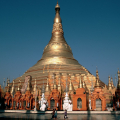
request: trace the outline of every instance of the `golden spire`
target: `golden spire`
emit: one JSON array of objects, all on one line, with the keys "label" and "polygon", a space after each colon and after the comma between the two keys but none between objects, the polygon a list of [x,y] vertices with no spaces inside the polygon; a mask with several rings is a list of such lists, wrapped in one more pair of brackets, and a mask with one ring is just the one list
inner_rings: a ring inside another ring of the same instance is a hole
[{"label": "golden spire", "polygon": [[56,74],[54,74],[54,82],[53,89],[57,89],[56,80]]},{"label": "golden spire", "polygon": [[109,90],[112,89],[111,81],[110,80],[110,76],[107,78],[109,78],[108,87]]},{"label": "golden spire", "polygon": [[30,79],[28,77],[28,80],[27,91],[30,91]]},{"label": "golden spire", "polygon": [[18,87],[17,91],[20,91],[20,82],[18,83]]},{"label": "golden spire", "polygon": [[81,79],[81,74],[79,80],[79,84],[78,88],[83,88],[82,80]]},{"label": "golden spire", "polygon": [[14,87],[15,87],[14,83],[14,79],[13,78],[13,83],[11,91],[11,94],[13,94],[15,89]]},{"label": "golden spire", "polygon": [[96,79],[95,88],[100,88],[99,79],[98,70],[96,70]]},{"label": "golden spire", "polygon": [[71,76],[70,78],[69,89],[69,91],[73,91],[73,85],[72,87]]},{"label": "golden spire", "polygon": [[85,81],[83,81],[83,88],[86,88]]},{"label": "golden spire", "polygon": [[111,87],[114,88],[113,80],[111,76]]},{"label": "golden spire", "polygon": [[45,90],[45,92],[50,92],[49,84],[48,77],[47,78],[47,84]]},{"label": "golden spire", "polygon": [[36,78],[35,80],[34,89],[34,93],[36,90],[36,86],[37,88],[36,82]]},{"label": "golden spire", "polygon": [[58,85],[58,90],[61,94],[61,73],[59,77],[58,80],[59,78]]}]

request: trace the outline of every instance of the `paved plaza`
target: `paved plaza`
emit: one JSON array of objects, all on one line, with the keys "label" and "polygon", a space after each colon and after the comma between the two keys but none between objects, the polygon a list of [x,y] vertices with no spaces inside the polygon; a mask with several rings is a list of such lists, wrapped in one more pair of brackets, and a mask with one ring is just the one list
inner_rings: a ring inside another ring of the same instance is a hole
[{"label": "paved plaza", "polygon": [[[11,120],[9,119],[13,120],[11,119],[16,120],[29,120],[27,119],[34,120],[38,120],[36,119],[43,120],[50,120],[52,115],[50,114],[35,114],[27,113],[29,114],[21,113],[0,113],[0,119],[3,120],[1,119],[6,120],[6,119]],[[87,114],[83,115],[79,114],[68,114],[68,120],[120,120],[120,115],[115,115],[117,114],[112,115],[112,114],[105,115],[101,115],[99,114],[100,115],[95,114],[97,115],[93,114]],[[59,114],[58,112],[58,117],[57,115],[58,120],[64,120],[63,117],[64,119],[64,114]]]}]

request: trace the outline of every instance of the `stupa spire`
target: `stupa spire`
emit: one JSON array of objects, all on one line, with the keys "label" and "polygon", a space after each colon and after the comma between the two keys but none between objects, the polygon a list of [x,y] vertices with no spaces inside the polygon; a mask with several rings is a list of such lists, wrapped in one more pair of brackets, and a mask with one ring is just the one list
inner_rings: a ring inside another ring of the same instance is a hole
[{"label": "stupa spire", "polygon": [[14,96],[15,89],[14,80],[13,78],[13,82],[11,90],[11,94]]},{"label": "stupa spire", "polygon": [[17,91],[20,91],[20,83],[19,81]]},{"label": "stupa spire", "polygon": [[98,70],[96,70],[96,79],[95,88],[100,88],[99,79]]},{"label": "stupa spire", "polygon": [[109,90],[112,89],[111,81],[110,80],[110,76],[107,78],[109,79],[108,86]]},{"label": "stupa spire", "polygon": [[71,80],[71,76],[70,78],[69,89],[69,91],[73,91],[72,81]]},{"label": "stupa spire", "polygon": [[57,89],[56,80],[56,74],[54,74],[54,80],[53,89]]},{"label": "stupa spire", "polygon": [[35,93],[37,85],[36,84],[36,80],[35,78],[34,90],[33,90]]},{"label": "stupa spire", "polygon": [[48,44],[45,48],[41,59],[38,64],[40,63],[43,64],[66,64],[64,65],[70,64],[74,64],[79,65],[78,61],[75,60],[73,56],[72,51],[70,47],[65,40],[64,35],[63,29],[62,26],[62,21],[60,15],[60,7],[58,3],[58,1],[55,7],[55,16],[53,25],[52,36]]},{"label": "stupa spire", "polygon": [[114,87],[113,80],[111,76],[111,85],[113,89]]},{"label": "stupa spire", "polygon": [[78,85],[79,88],[83,88],[82,79],[81,81],[81,76],[80,74],[79,83],[79,87]]},{"label": "stupa spire", "polygon": [[48,77],[47,78],[47,84],[45,90],[45,92],[50,92],[49,84]]},{"label": "stupa spire", "polygon": [[[52,42],[56,43],[60,42],[65,43],[67,44],[64,38],[63,33],[64,33],[63,30],[62,25],[62,21],[60,15],[60,7],[57,0],[57,3],[55,7],[55,16],[53,26],[52,35],[51,39],[49,43],[53,43]],[[60,37],[63,39],[58,39]]]},{"label": "stupa spire", "polygon": [[28,77],[28,80],[27,91],[30,91],[30,79]]}]

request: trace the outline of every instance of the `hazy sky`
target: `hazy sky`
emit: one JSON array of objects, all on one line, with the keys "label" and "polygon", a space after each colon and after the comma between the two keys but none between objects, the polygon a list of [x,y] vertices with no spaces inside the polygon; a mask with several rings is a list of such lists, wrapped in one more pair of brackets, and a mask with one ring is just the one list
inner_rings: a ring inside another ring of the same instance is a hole
[{"label": "hazy sky", "polygon": [[[60,14],[62,21],[65,39],[72,50],[74,58],[94,75],[96,75],[96,65],[99,72],[99,76],[102,81],[108,84],[108,75],[112,76],[114,82],[115,73],[117,77],[117,71],[120,66],[120,0],[58,0],[61,10],[60,9]],[[14,79],[20,76],[31,67],[42,57],[43,49],[48,43],[50,39],[53,25],[53,21],[55,16],[55,7],[57,0],[0,0],[0,84],[4,85],[3,84],[4,79],[10,78],[10,83]]]}]

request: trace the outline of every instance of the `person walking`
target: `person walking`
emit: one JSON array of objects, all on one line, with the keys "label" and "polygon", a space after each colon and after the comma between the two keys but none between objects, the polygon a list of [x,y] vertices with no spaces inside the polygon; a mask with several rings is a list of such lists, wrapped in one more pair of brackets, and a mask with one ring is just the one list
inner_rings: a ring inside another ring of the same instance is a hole
[{"label": "person walking", "polygon": [[55,109],[54,119],[57,119],[57,110]]},{"label": "person walking", "polygon": [[67,119],[68,119],[67,114],[67,110],[65,110],[64,116],[64,120]]},{"label": "person walking", "polygon": [[52,117],[51,119],[54,118],[55,112],[55,110],[53,108]]}]

